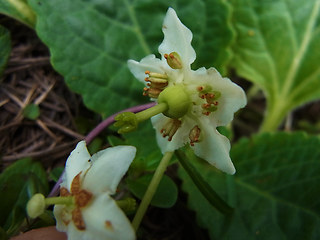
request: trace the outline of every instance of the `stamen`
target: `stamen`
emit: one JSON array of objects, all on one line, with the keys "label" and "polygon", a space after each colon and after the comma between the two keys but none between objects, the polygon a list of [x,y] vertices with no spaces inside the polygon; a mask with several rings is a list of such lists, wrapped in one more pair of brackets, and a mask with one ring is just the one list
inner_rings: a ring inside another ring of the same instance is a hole
[{"label": "stamen", "polygon": [[176,119],[170,119],[163,127],[160,131],[160,134],[161,132],[163,137],[169,136],[168,137],[168,141],[171,141],[174,135],[180,127],[182,122],[180,120]]},{"label": "stamen", "polygon": [[201,130],[197,125],[193,127],[189,134],[190,144],[192,146],[194,146],[194,143],[199,142],[200,138]]},{"label": "stamen", "polygon": [[197,89],[197,91],[201,92],[202,90],[203,92],[204,87],[202,86],[198,86]]},{"label": "stamen", "polygon": [[151,98],[158,98],[158,97],[161,92],[168,84],[168,77],[166,74],[158,73],[147,71],[145,71],[145,74],[150,75],[144,79],[146,80],[144,81],[149,82],[147,85],[149,87],[146,87],[142,90],[144,90],[143,94],[144,96],[148,96]]},{"label": "stamen", "polygon": [[143,95],[146,96],[148,95],[151,98],[158,98],[159,94],[163,91],[161,89],[155,88],[146,88],[146,87],[142,90],[144,90]]},{"label": "stamen", "polygon": [[86,228],[82,215],[81,210],[79,208],[75,208],[72,212],[72,219],[74,223],[74,224],[78,230],[85,230]]},{"label": "stamen", "polygon": [[164,58],[166,59],[169,66],[174,69],[182,69],[182,62],[180,57],[178,53],[177,52],[173,52],[168,55],[169,54],[164,54]]},{"label": "stamen", "polygon": [[221,97],[221,93],[218,91],[212,91],[212,87],[210,86],[198,86],[197,89],[199,98],[204,99],[205,99],[206,102],[201,105],[202,109],[203,109],[202,114],[209,116],[210,114],[218,109],[217,107],[219,104],[219,102],[217,100]]}]

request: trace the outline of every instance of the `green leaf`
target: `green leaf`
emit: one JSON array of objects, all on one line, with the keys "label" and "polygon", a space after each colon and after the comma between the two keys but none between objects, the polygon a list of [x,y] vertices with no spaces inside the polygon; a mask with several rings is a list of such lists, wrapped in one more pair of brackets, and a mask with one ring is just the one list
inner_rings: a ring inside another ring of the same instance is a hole
[{"label": "green leaf", "polygon": [[203,161],[193,162],[194,166],[221,197],[236,209],[232,220],[226,218],[215,209],[208,202],[198,190],[184,171],[180,167],[179,174],[183,180],[183,188],[189,195],[188,206],[197,212],[197,218],[200,225],[207,228],[212,239],[318,239],[320,235],[320,201],[318,197],[320,186],[319,176],[320,168],[320,136],[309,136],[303,133],[279,133],[275,134],[265,134],[256,136],[251,139],[243,139],[238,143],[234,145],[231,151],[231,156],[237,170],[236,174],[232,176],[221,173]]},{"label": "green leaf", "polygon": [[140,125],[136,131],[130,133],[124,134],[122,139],[114,136],[109,136],[108,140],[113,146],[118,145],[134,145],[137,149],[137,153],[135,158],[130,168],[136,175],[145,171],[154,171],[157,167],[159,163],[162,158],[161,152],[156,141],[155,130],[153,129],[150,121],[145,121],[147,122],[140,123]]},{"label": "green leaf", "polygon": [[320,1],[316,0],[273,0],[269,1],[249,0],[232,1],[234,10],[233,17],[233,23],[237,33],[237,37],[233,48],[234,54],[233,65],[239,75],[256,84],[263,89],[268,102],[266,119],[262,126],[263,131],[275,130],[281,123],[287,113],[297,107],[309,102],[320,98],[320,72],[319,68],[320,56],[319,46],[320,36],[320,20],[319,15]]},{"label": "green leaf", "polygon": [[[176,185],[168,176],[164,175],[160,182],[155,194],[150,204],[157,207],[164,208],[168,208],[172,207],[175,203],[177,199],[178,194],[178,190]],[[140,199],[142,199],[153,176],[153,174],[148,174],[143,176],[136,179],[132,179],[128,178],[127,181],[127,185],[129,189],[134,195]]]},{"label": "green leaf", "polygon": [[32,104],[28,104],[23,110],[23,116],[31,120],[36,120],[40,115],[40,110],[38,105],[31,103]]},{"label": "green leaf", "polygon": [[[194,68],[206,67],[207,68],[214,67],[223,75],[227,74],[227,68],[233,56],[232,52],[231,45],[235,39],[235,33],[231,23],[231,16],[232,9],[229,3],[224,0],[204,0],[205,8],[205,19],[199,23],[198,28],[191,29],[194,34],[194,43],[193,45],[197,53],[197,57],[196,61],[193,65]],[[193,26],[194,19],[190,18],[182,22],[189,26]],[[203,31],[200,35],[197,31],[199,28]],[[196,18],[200,18],[199,14]]]},{"label": "green leaf", "polygon": [[157,49],[163,38],[161,28],[163,19],[169,6],[174,7],[182,22],[194,32],[194,46],[198,53],[199,62],[206,65],[217,64],[216,68],[223,69],[230,58],[230,53],[227,49],[232,39],[232,33],[227,23],[231,13],[224,0],[195,0],[181,1],[177,0],[171,1],[167,0],[155,1],[132,1],[126,0],[118,1],[112,0],[108,1],[96,0],[89,1],[77,0],[57,0],[53,1],[35,0],[28,0],[37,15],[37,22],[36,31],[40,37],[50,49],[53,67],[64,76],[69,87],[74,91],[82,95],[85,103],[89,108],[106,116],[125,108],[145,102],[149,99],[142,97],[143,87],[142,83],[138,82],[129,71],[127,65],[127,59],[139,60],[147,55],[152,53],[157,54]]},{"label": "green leaf", "polygon": [[14,18],[32,28],[34,27],[36,21],[36,17],[34,13],[27,3],[27,0],[0,0],[0,13],[7,15],[10,17]]},{"label": "green leaf", "polygon": [[10,55],[11,49],[11,40],[9,31],[5,28],[0,25],[0,76],[1,76],[4,70]]},{"label": "green leaf", "polygon": [[0,190],[1,194],[0,205],[0,225],[6,230],[8,235],[12,235],[18,230],[26,215],[25,211],[25,207],[28,200],[32,195],[38,192],[40,193],[47,194],[48,190],[48,185],[46,173],[40,163],[34,162],[29,159],[23,159],[18,161],[11,165],[3,171],[0,176]]},{"label": "green leaf", "polygon": [[58,181],[64,170],[64,167],[57,167],[55,168],[51,171],[49,175],[50,179],[51,179],[56,182]]}]

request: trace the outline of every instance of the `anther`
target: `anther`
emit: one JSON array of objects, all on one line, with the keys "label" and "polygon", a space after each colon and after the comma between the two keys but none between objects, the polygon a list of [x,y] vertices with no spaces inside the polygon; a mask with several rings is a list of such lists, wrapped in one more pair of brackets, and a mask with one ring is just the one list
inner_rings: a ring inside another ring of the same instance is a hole
[{"label": "anther", "polygon": [[164,54],[164,58],[166,59],[169,66],[174,69],[182,69],[182,62],[180,57],[178,53],[177,52],[173,52],[169,54]]},{"label": "anther", "polygon": [[165,137],[168,136],[168,141],[171,141],[174,135],[180,127],[182,122],[180,120],[176,119],[170,119],[164,126],[160,131],[160,132],[164,138]]},{"label": "anther", "polygon": [[190,144],[192,146],[194,146],[194,143],[199,142],[200,138],[201,130],[197,125],[195,126],[191,129],[191,130],[189,134]]},{"label": "anther", "polygon": [[197,91],[201,92],[202,90],[203,92],[204,87],[202,86],[198,86],[197,89]]},{"label": "anther", "polygon": [[145,78],[145,81],[148,82],[147,85],[149,88],[146,87],[142,90],[144,90],[143,94],[144,96],[148,96],[151,98],[158,98],[158,97],[161,92],[168,84],[168,77],[166,74],[158,73],[147,71],[145,71],[145,75],[146,74],[149,76]]}]

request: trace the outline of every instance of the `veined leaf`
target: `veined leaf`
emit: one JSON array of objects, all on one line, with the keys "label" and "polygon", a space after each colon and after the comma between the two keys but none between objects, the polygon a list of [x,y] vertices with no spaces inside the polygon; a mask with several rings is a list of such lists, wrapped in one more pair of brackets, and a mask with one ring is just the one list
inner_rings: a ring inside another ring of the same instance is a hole
[{"label": "veined leaf", "polygon": [[251,139],[243,139],[238,143],[234,145],[231,151],[231,156],[237,170],[236,174],[232,176],[221,173],[204,162],[192,162],[197,169],[218,194],[230,204],[235,210],[233,220],[226,218],[210,205],[198,190],[185,172],[180,167],[179,174],[183,180],[183,188],[189,195],[189,206],[197,212],[197,218],[200,225],[207,228],[212,239],[314,239],[320,239],[320,201],[318,197],[320,186],[319,176],[320,168],[320,136],[309,136],[303,133],[278,133],[258,135]]},{"label": "veined leaf", "polygon": [[223,70],[230,59],[230,51],[228,51],[233,35],[227,22],[230,17],[230,11],[224,0],[192,0],[184,1],[174,0],[148,1],[112,0],[108,1],[100,0],[85,1],[81,0],[57,0],[53,1],[35,0],[28,0],[37,15],[37,24],[36,29],[39,36],[50,48],[54,68],[64,76],[70,88],[83,96],[85,104],[90,108],[106,116],[125,108],[147,101],[142,95],[143,87],[128,70],[127,59],[139,60],[147,55],[152,53],[157,54],[157,49],[163,38],[161,28],[164,16],[169,6],[174,8],[183,23],[193,31],[194,35],[193,45],[197,52],[199,63],[204,63],[208,68],[208,64],[217,64],[217,68]]},{"label": "veined leaf", "polygon": [[0,0],[0,13],[7,15],[10,17],[14,18],[32,28],[34,27],[36,21],[36,17],[34,13],[27,3],[27,0]]},{"label": "veined leaf", "polygon": [[262,130],[266,131],[275,130],[280,124],[288,112],[301,105],[320,98],[320,70],[319,66],[320,58],[319,44],[320,40],[320,0],[271,0],[267,1],[251,0],[232,1],[234,11],[233,16],[233,22],[237,35],[236,41],[233,48],[234,54],[233,65],[239,75],[259,85],[264,91],[268,101],[267,112],[266,119],[262,126]]}]

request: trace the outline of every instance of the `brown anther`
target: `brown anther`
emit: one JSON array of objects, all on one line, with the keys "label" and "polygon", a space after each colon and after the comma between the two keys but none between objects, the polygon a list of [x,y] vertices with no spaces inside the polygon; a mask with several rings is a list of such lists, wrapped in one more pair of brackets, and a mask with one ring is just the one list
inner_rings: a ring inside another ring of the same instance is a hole
[{"label": "brown anther", "polygon": [[194,146],[194,143],[199,142],[200,138],[201,130],[197,125],[193,127],[189,134],[190,144],[192,146]]},{"label": "brown anther", "polygon": [[89,203],[93,196],[94,195],[86,190],[82,189],[80,192],[75,195],[75,202],[77,206],[77,207],[81,208],[85,207]]},{"label": "brown anther", "polygon": [[72,195],[71,194],[68,190],[69,189],[64,188],[66,187],[61,187],[60,190],[60,196],[65,197]]},{"label": "brown anther", "polygon": [[82,231],[86,229],[84,221],[82,215],[80,208],[75,208],[72,212],[72,219],[74,223],[74,224],[78,230]]},{"label": "brown anther", "polygon": [[106,221],[105,222],[105,227],[109,230],[114,230],[113,227],[112,223],[110,223],[112,222],[108,220]]},{"label": "brown anther", "polygon": [[219,104],[218,101],[214,101],[213,104],[216,106]]},{"label": "brown anther", "polygon": [[145,71],[145,74],[150,74],[150,71],[146,70],[148,71]]},{"label": "brown anther", "polygon": [[204,111],[203,114],[207,116],[211,115],[210,114],[210,112],[206,111]]},{"label": "brown anther", "polygon": [[174,59],[175,57],[173,53],[170,53],[169,56],[171,59]]},{"label": "brown anther", "polygon": [[168,141],[171,141],[174,135],[177,131],[181,125],[182,122],[180,120],[176,119],[170,119],[164,126],[160,131],[160,132],[164,138],[165,137],[168,136]]},{"label": "brown anther", "polygon": [[206,109],[210,107],[211,105],[207,103],[203,103],[205,104],[202,104],[202,108]]},{"label": "brown anther", "polygon": [[81,172],[77,174],[74,178],[71,184],[71,191],[72,195],[73,195],[77,194],[80,190],[81,183],[80,182],[80,176],[82,172]]},{"label": "brown anther", "polygon": [[198,86],[197,89],[197,91],[201,92],[202,90],[203,92],[204,87],[202,86]]},{"label": "brown anther", "polygon": [[169,54],[168,56],[168,54],[164,54],[164,58],[167,59],[168,59]]}]

